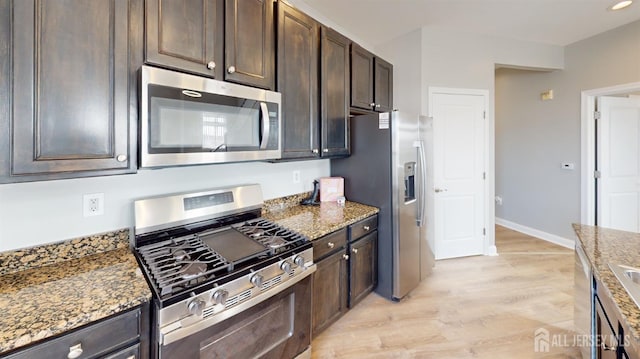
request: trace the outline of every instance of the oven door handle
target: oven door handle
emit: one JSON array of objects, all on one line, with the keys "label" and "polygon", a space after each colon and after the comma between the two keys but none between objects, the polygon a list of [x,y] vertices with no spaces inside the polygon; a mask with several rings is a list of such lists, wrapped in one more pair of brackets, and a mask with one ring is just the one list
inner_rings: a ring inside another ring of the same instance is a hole
[{"label": "oven door handle", "polygon": [[278,285],[274,290],[268,290],[257,295],[231,308],[211,316],[203,320],[183,327],[181,321],[179,321],[160,327],[159,340],[160,344],[165,346],[227,319],[268,299],[292,286],[311,275],[315,272],[317,267],[315,263],[308,266],[305,265],[305,268],[301,274],[294,276]]},{"label": "oven door handle", "polygon": [[267,104],[264,102],[260,102],[260,107],[261,131],[262,137],[260,145],[260,149],[263,150],[267,149],[268,141],[269,143],[270,129],[270,121]]}]

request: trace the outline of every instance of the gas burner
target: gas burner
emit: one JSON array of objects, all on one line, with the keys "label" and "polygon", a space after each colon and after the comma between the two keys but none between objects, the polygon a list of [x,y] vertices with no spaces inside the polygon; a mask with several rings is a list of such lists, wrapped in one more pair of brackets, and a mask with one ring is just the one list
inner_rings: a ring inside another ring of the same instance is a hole
[{"label": "gas burner", "polygon": [[281,237],[277,236],[273,236],[263,240],[263,244],[264,244],[271,248],[276,249],[286,245],[290,243]]},{"label": "gas burner", "polygon": [[207,270],[207,266],[205,263],[196,261],[197,262],[189,262],[183,265],[179,270],[182,278],[186,280],[190,280],[195,278],[203,274]]},{"label": "gas burner", "polygon": [[191,259],[190,258],[189,255],[186,250],[185,250],[181,248],[173,248],[170,250],[172,257],[178,261],[187,260]]}]

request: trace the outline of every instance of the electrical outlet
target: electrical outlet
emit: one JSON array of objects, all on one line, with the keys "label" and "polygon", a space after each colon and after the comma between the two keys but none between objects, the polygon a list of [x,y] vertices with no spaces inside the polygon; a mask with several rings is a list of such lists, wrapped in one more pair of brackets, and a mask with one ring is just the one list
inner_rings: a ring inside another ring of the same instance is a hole
[{"label": "electrical outlet", "polygon": [[300,170],[294,170],[292,175],[293,177],[293,183],[296,184],[300,183],[301,181],[301,175]]},{"label": "electrical outlet", "polygon": [[104,214],[104,193],[96,193],[92,194],[85,194],[83,197],[83,213],[84,217],[99,216]]}]

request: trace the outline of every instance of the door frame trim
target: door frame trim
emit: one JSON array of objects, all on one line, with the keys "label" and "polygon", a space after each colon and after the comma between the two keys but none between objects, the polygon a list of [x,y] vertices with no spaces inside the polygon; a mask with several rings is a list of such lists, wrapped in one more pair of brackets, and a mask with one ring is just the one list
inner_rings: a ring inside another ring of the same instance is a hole
[{"label": "door frame trim", "polygon": [[453,88],[441,87],[430,87],[428,89],[428,116],[433,118],[433,94],[440,94],[467,95],[483,96],[485,112],[484,120],[484,149],[485,153],[484,160],[484,167],[486,175],[484,189],[484,227],[486,231],[483,241],[484,255],[497,255],[497,249],[495,245],[495,209],[493,202],[495,187],[495,180],[494,143],[495,139],[494,134],[495,122],[493,113],[489,103],[490,91],[486,89]]},{"label": "door frame trim", "polygon": [[581,210],[580,223],[588,225],[594,225],[596,212],[595,205],[595,197],[596,185],[594,176],[596,155],[595,150],[595,122],[590,115],[595,106],[596,97],[600,96],[617,95],[640,91],[640,81],[624,84],[582,91],[581,94],[581,196]]}]

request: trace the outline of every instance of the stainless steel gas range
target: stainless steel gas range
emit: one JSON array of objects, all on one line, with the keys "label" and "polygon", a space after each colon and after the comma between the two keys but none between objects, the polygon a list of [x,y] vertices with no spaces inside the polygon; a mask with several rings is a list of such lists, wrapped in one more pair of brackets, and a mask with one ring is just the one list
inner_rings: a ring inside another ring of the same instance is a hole
[{"label": "stainless steel gas range", "polygon": [[135,200],[135,254],[154,293],[152,332],[152,355],[159,358],[291,358],[310,353],[311,301],[311,275],[316,269],[313,259],[312,245],[307,238],[260,217],[263,200],[260,185],[247,185],[235,187]]}]

